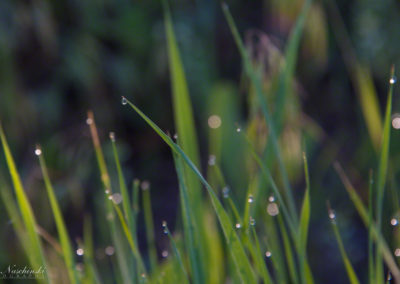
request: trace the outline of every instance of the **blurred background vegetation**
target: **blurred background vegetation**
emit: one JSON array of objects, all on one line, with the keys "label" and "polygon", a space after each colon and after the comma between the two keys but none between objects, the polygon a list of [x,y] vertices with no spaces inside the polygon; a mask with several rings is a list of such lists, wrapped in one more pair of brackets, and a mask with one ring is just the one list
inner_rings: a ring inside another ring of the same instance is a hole
[{"label": "blurred background vegetation", "polygon": [[[166,39],[161,5],[160,1],[98,0],[87,1],[1,0],[0,5],[0,116],[39,224],[52,234],[56,234],[34,149],[37,142],[45,149],[51,175],[73,242],[82,238],[82,215],[101,211],[103,200],[100,181],[89,131],[85,122],[87,110],[93,110],[108,159],[112,162],[108,131],[116,131],[124,172],[129,183],[135,178],[150,181],[159,257],[168,239],[162,235],[161,220],[166,220],[173,226],[176,220],[178,197],[177,178],[169,150],[150,128],[128,109],[121,106],[121,96],[125,96],[135,103],[163,129],[174,133]],[[364,88],[376,91],[380,112],[384,113],[390,65],[400,63],[400,2],[393,0],[335,1],[314,1],[308,15],[299,53],[290,105],[286,109],[284,131],[281,140],[295,190],[304,187],[301,176],[301,131],[306,133],[312,185],[312,206],[309,257],[315,279],[320,283],[342,283],[346,278],[340,255],[326,213],[325,201],[329,199],[337,213],[345,245],[358,273],[366,266],[367,233],[331,165],[336,159],[341,162],[357,188],[366,188],[369,167],[376,164],[377,156],[360,99],[357,75],[366,81]],[[228,183],[235,188],[235,197],[238,201],[245,197],[246,176],[239,174],[247,167],[238,143],[226,139],[231,131],[246,121],[255,128],[253,135],[266,135],[258,125],[252,96],[248,97],[249,83],[243,76],[241,60],[218,1],[170,1],[175,30],[187,77],[193,105],[204,169],[210,154],[218,150],[208,147],[217,134],[208,124],[209,115],[218,114],[222,120],[220,153]],[[253,60],[263,68],[265,88],[271,101],[275,99],[276,82],[286,41],[302,5],[302,0],[232,1],[228,3]],[[23,263],[24,259],[5,211],[1,205],[0,269],[11,262]],[[396,215],[396,177],[400,173],[390,166],[390,178],[384,228],[391,230],[388,217]],[[97,257],[104,266],[110,261],[101,253],[110,241],[103,235],[101,224],[95,224]],[[391,149],[392,165],[400,160],[400,134],[393,132]],[[4,159],[1,154],[0,175],[3,183],[10,184]],[[400,112],[400,102],[395,92],[393,112]],[[144,247],[145,237],[139,231],[139,241]],[[357,73],[357,65],[362,66],[365,73]],[[366,190],[359,193],[366,199]],[[391,244],[396,247],[396,237]]]}]

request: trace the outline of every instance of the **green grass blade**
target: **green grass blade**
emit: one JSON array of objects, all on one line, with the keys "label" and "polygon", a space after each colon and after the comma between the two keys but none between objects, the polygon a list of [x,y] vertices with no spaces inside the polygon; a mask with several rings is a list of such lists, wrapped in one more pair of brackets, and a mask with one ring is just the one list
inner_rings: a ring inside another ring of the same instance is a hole
[{"label": "green grass blade", "polygon": [[329,217],[331,220],[332,227],[337,241],[342,258],[344,264],[348,275],[349,280],[351,284],[358,284],[360,283],[352,265],[348,257],[344,247],[343,242],[336,224],[336,217],[331,209],[329,209]]},{"label": "green grass blade", "polygon": [[171,245],[171,246],[178,261],[180,267],[185,277],[185,283],[190,283],[188,276],[188,274],[184,266],[183,261],[176,244],[170,232],[166,222],[164,224],[163,222],[164,232],[168,235]]},{"label": "green grass blade", "polygon": [[[46,264],[39,236],[36,232],[36,221],[31,207],[25,192],[20,178],[13,158],[2,127],[0,123],[0,137],[5,155],[8,168],[11,176],[15,191],[16,195],[17,201],[24,225],[27,232],[27,240],[31,249],[33,264],[33,269],[36,270],[46,268]],[[39,282],[47,282],[47,274],[45,274],[45,279],[38,279]]]},{"label": "green grass blade", "polygon": [[[383,126],[383,133],[381,147],[380,158],[379,162],[377,175],[376,202],[376,219],[378,230],[380,230],[382,221],[382,217],[384,193],[388,168],[389,152],[390,142],[391,124],[392,102],[393,86],[394,84],[390,83],[387,102],[384,125]],[[384,279],[383,271],[382,260],[380,253],[377,253],[375,262],[376,268],[376,278],[379,282],[379,279]],[[395,70],[393,65],[390,74],[391,79],[394,75]]]},{"label": "green grass blade", "polygon": [[237,45],[243,61],[246,72],[251,81],[254,86],[266,123],[268,127],[270,140],[271,142],[273,151],[276,156],[278,163],[279,168],[283,183],[289,211],[293,219],[297,220],[297,214],[294,200],[292,192],[290,186],[287,173],[284,165],[282,157],[280,148],[277,141],[277,136],[275,130],[275,126],[269,113],[264,95],[263,90],[260,74],[253,68],[251,61],[242,41],[231,14],[227,5],[223,3],[223,11],[228,23]]},{"label": "green grass blade", "polygon": [[334,164],[336,170],[356,209],[366,227],[370,226],[373,237],[378,245],[379,252],[382,253],[384,259],[396,282],[400,282],[400,271],[386,242],[377,226],[373,223],[369,223],[369,214],[362,201],[338,162]]},{"label": "green grass blade", "polygon": [[299,231],[299,258],[300,270],[303,283],[307,283],[306,280],[305,268],[306,258],[307,239],[311,207],[310,209],[310,187],[309,174],[307,158],[305,153],[303,151],[304,169],[306,186],[300,218]]},{"label": "green grass blade", "polygon": [[247,283],[257,283],[251,267],[250,262],[245,252],[241,242],[235,231],[228,215],[218,198],[215,192],[204,178],[200,172],[190,159],[178,145],[174,143],[172,139],[166,134],[149,118],[133,104],[127,99],[128,104],[134,109],[136,113],[142,117],[165,142],[172,150],[180,156],[201,181],[206,188],[218,218],[231,254],[241,279]]},{"label": "green grass blade", "polygon": [[152,272],[153,270],[154,272],[157,268],[157,256],[155,244],[155,240],[154,227],[153,217],[151,205],[150,186],[143,187],[143,183],[147,183],[147,181],[143,182],[142,183],[142,199],[143,211],[145,222],[146,233],[147,245],[149,253],[150,263]]},{"label": "green grass blade", "polygon": [[87,272],[85,276],[87,283],[97,283],[101,284],[102,282],[99,276],[99,274],[97,268],[95,264],[94,255],[92,224],[91,218],[89,216],[85,216],[84,223],[84,231],[83,235],[84,241],[84,258],[85,268]]},{"label": "green grass blade", "polygon": [[39,159],[41,169],[45,185],[50,203],[52,211],[56,225],[62,249],[63,257],[68,271],[69,279],[71,283],[79,283],[78,275],[75,268],[75,264],[73,251],[66,227],[61,210],[54,192],[54,189],[51,183],[48,172],[45,160],[44,155],[41,148],[38,145],[35,152]]},{"label": "green grass blade", "polygon": [[375,283],[374,278],[375,280],[374,262],[373,249],[373,243],[372,228],[371,228],[373,221],[373,173],[371,169],[369,177],[369,186],[368,213],[368,268],[369,282],[370,284],[374,284]]},{"label": "green grass blade", "polygon": [[186,246],[188,250],[189,254],[190,265],[192,273],[193,283],[200,283],[200,277],[201,269],[199,265],[199,260],[200,255],[197,249],[195,234],[194,225],[192,216],[193,216],[189,201],[188,191],[185,183],[183,171],[183,163],[182,159],[176,153],[172,151],[179,182],[180,196],[181,203],[182,209],[183,223],[185,236]]},{"label": "green grass blade", "polygon": [[253,240],[252,244],[253,248],[253,257],[255,262],[262,277],[263,283],[267,284],[271,284],[274,282],[273,281],[269,272],[267,268],[263,257],[264,255],[261,250],[261,248],[257,234],[254,225],[250,225],[252,233]]}]

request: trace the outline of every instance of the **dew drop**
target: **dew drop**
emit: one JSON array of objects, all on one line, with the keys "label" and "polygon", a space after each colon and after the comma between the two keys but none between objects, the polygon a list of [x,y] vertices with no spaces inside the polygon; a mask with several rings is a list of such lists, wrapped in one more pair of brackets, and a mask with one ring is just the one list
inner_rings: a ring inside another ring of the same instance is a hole
[{"label": "dew drop", "polygon": [[93,123],[93,119],[91,118],[87,118],[86,120],[86,124],[91,125]]},{"label": "dew drop", "polygon": [[395,129],[400,129],[400,114],[396,113],[398,114],[394,114],[392,117],[392,127]]},{"label": "dew drop", "polygon": [[127,103],[127,99],[124,97],[122,97],[121,101],[122,105],[126,105]]},{"label": "dew drop", "polygon": [[336,219],[336,215],[334,211],[335,210],[329,210],[329,211],[328,215],[330,220],[333,221],[337,220]]},{"label": "dew drop", "polygon": [[105,192],[106,194],[110,194],[111,190],[110,192],[110,189],[106,189]]},{"label": "dew drop", "polygon": [[267,213],[271,216],[275,216],[279,214],[279,209],[277,204],[275,203],[270,203],[269,205],[268,203],[267,209]]},{"label": "dew drop", "polygon": [[217,115],[211,115],[208,119],[208,124],[210,128],[215,129],[219,128],[220,127],[222,122],[221,123],[221,118]]},{"label": "dew drop", "polygon": [[115,252],[115,248],[112,246],[107,246],[105,249],[105,254],[109,256],[112,256]]},{"label": "dew drop", "polygon": [[145,279],[146,278],[146,274],[144,273],[142,273],[141,276],[141,278]]},{"label": "dew drop", "polygon": [[115,133],[114,132],[110,132],[109,135],[110,138],[112,142],[115,142],[116,138],[115,137]]},{"label": "dew drop", "polygon": [[256,222],[254,218],[250,217],[250,224],[251,226],[255,226]]},{"label": "dew drop", "polygon": [[144,190],[148,190],[150,187],[150,182],[146,180],[142,182],[141,185],[141,189]]},{"label": "dew drop", "polygon": [[265,255],[268,259],[269,258],[272,256],[272,253],[269,251],[266,251]]},{"label": "dew drop", "polygon": [[400,257],[400,248],[396,248],[394,252],[394,253],[396,257]]},{"label": "dew drop", "polygon": [[275,199],[274,195],[270,195],[272,196],[269,196],[268,201],[270,202],[274,202],[275,200]]},{"label": "dew drop", "polygon": [[122,195],[119,193],[115,193],[110,197],[112,197],[112,201],[116,204],[120,204],[122,201]]},{"label": "dew drop", "polygon": [[230,190],[228,186],[226,186],[222,189],[223,195],[224,198],[228,198],[229,196],[229,194]]},{"label": "dew drop", "polygon": [[216,156],[214,155],[210,155],[208,160],[208,164],[211,166],[214,166],[216,162]]},{"label": "dew drop", "polygon": [[253,203],[254,202],[254,198],[253,195],[250,194],[248,197],[248,203]]},{"label": "dew drop", "polygon": [[79,256],[82,256],[84,253],[84,249],[83,248],[79,248],[76,250],[76,254]]},{"label": "dew drop", "polygon": [[161,252],[163,258],[164,258],[168,257],[168,253],[169,254],[167,250],[163,250],[162,253]]},{"label": "dew drop", "polygon": [[393,226],[397,226],[398,224],[398,219],[394,218],[392,218],[390,222],[391,225]]},{"label": "dew drop", "polygon": [[390,271],[388,273],[387,279],[388,281],[392,280],[392,275]]},{"label": "dew drop", "polygon": [[113,196],[111,195],[109,195],[108,198],[109,200],[113,200]]},{"label": "dew drop", "polygon": [[173,137],[176,141],[178,138],[178,134],[176,132]]},{"label": "dew drop", "polygon": [[235,227],[237,228],[235,229],[240,229],[241,228],[241,224],[240,223],[236,223]]},{"label": "dew drop", "polygon": [[394,84],[398,81],[397,80],[396,76],[392,76],[389,81],[389,83],[393,85]]},{"label": "dew drop", "polygon": [[40,156],[42,153],[41,149],[37,148],[35,151],[35,155]]},{"label": "dew drop", "polygon": [[165,221],[166,220],[162,221],[162,226],[164,229],[167,225],[167,222]]},{"label": "dew drop", "polygon": [[236,130],[237,132],[241,132],[241,128],[239,127],[237,127]]}]

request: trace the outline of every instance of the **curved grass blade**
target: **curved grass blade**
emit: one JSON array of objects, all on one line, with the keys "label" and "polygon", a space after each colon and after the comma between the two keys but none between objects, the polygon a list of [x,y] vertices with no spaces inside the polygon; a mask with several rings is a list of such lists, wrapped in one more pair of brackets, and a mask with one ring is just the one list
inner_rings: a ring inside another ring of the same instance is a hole
[{"label": "curved grass blade", "polygon": [[251,225],[252,236],[254,241],[253,245],[252,243],[253,249],[253,257],[255,262],[262,277],[263,281],[263,283],[267,284],[271,284],[274,282],[273,281],[267,268],[265,262],[263,258],[263,254],[261,253],[261,249],[259,241],[257,234],[253,225]]},{"label": "curved grass blade", "polygon": [[142,188],[142,198],[143,212],[145,221],[146,235],[147,244],[148,248],[151,267],[151,270],[154,271],[157,269],[157,257],[155,243],[154,225],[151,204],[150,187],[146,188]]},{"label": "curved grass blade", "polygon": [[251,81],[254,86],[259,102],[262,111],[267,125],[269,129],[269,135],[272,146],[271,150],[272,149],[275,154],[277,159],[280,172],[284,186],[284,191],[287,201],[288,205],[288,209],[293,219],[297,221],[297,214],[294,200],[292,192],[290,186],[288,177],[283,161],[280,148],[277,141],[277,137],[274,124],[272,118],[269,113],[264,95],[263,90],[260,74],[254,70],[248,54],[241,39],[238,31],[235,24],[232,16],[227,5],[223,3],[223,11],[237,45],[243,61],[246,72]]},{"label": "curved grass blade", "polygon": [[368,268],[369,282],[370,284],[374,284],[375,274],[374,268],[373,241],[372,231],[371,227],[373,222],[373,172],[374,171],[370,170],[369,179],[369,186],[368,213]]},{"label": "curved grass blade", "polygon": [[257,282],[251,267],[250,262],[245,252],[241,242],[235,231],[228,215],[214,191],[190,159],[180,147],[172,141],[172,139],[166,134],[149,118],[138,108],[127,99],[128,104],[134,109],[136,113],[144,119],[147,123],[165,142],[178,156],[182,158],[189,167],[197,176],[206,188],[221,226],[230,252],[242,281],[249,283],[255,283]]},{"label": "curved grass blade", "polygon": [[52,210],[58,233],[62,250],[64,260],[67,267],[70,283],[79,283],[78,275],[75,268],[75,264],[73,252],[65,223],[56,197],[54,191],[53,187],[50,180],[43,152],[39,145],[37,147],[35,152],[38,157],[45,185]]},{"label": "curved grass blade", "polygon": [[[390,79],[390,84],[388,95],[385,117],[383,128],[383,133],[381,147],[380,158],[378,168],[376,196],[376,217],[377,227],[379,231],[381,228],[382,219],[383,203],[384,193],[388,168],[389,152],[390,143],[391,123],[392,104],[393,84]],[[384,279],[382,260],[380,253],[377,253],[375,258],[376,271],[376,275],[377,279]],[[390,73],[390,77],[393,78],[395,70],[394,65],[393,65]]]},{"label": "curved grass blade", "polygon": [[330,217],[332,226],[339,248],[342,258],[344,264],[348,275],[349,280],[351,284],[358,284],[360,283],[352,265],[348,257],[344,247],[342,239],[339,232],[338,227],[337,229],[336,217],[333,212],[329,207],[329,205],[328,204],[329,219]]},{"label": "curved grass blade", "polygon": [[[33,269],[37,271],[42,270],[46,267],[46,263],[40,240],[38,235],[36,231],[36,221],[30,204],[26,195],[19,175],[2,127],[0,123],[0,137],[2,144],[7,163],[14,187],[19,208],[24,226],[27,233],[27,240],[32,253],[31,258],[33,262]],[[38,279],[38,281],[44,283],[48,282],[47,273],[43,272],[45,273],[45,279]]]},{"label": "curved grass blade", "polygon": [[378,245],[379,252],[383,255],[383,259],[384,259],[396,282],[396,283],[400,283],[400,271],[386,242],[380,231],[377,226],[373,222],[372,225],[369,221],[369,216],[368,212],[359,196],[341,167],[339,163],[336,162],[334,165],[336,172],[337,172],[355,207],[366,227],[370,226],[371,232],[372,235]]}]

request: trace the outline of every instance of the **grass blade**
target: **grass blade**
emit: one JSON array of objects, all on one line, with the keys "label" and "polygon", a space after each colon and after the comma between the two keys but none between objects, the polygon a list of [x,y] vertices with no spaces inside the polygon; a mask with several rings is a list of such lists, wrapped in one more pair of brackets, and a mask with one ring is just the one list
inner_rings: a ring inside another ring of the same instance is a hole
[{"label": "grass blade", "polygon": [[[377,177],[376,200],[376,217],[377,227],[379,231],[381,229],[382,217],[383,205],[384,193],[386,182],[387,172],[388,168],[389,152],[390,143],[391,123],[392,104],[393,84],[390,79],[390,85],[388,95],[385,117],[383,128],[383,133],[381,147],[380,158],[378,168]],[[376,274],[377,280],[384,279],[382,262],[381,264],[382,259],[378,247],[378,252],[376,255]],[[392,66],[389,78],[393,78],[395,70],[394,66]]]},{"label": "grass blade", "polygon": [[348,276],[349,280],[351,284],[358,284],[360,283],[348,257],[344,247],[343,242],[336,224],[336,217],[334,212],[330,209],[328,204],[329,219],[330,217],[332,226],[339,248]]},{"label": "grass blade", "polygon": [[396,282],[396,283],[400,283],[400,271],[386,242],[377,226],[373,223],[369,223],[369,216],[368,212],[359,196],[341,167],[339,163],[335,163],[334,166],[336,171],[341,179],[343,184],[349,195],[354,205],[366,227],[370,226],[373,237],[378,245],[379,252],[382,253],[384,259]]},{"label": "grass blade", "polygon": [[86,271],[87,271],[86,275],[87,283],[97,283],[101,284],[102,282],[100,279],[97,268],[96,267],[94,259],[94,254],[92,224],[91,218],[89,216],[85,216],[84,223],[84,235],[83,233],[84,241],[84,260]]},{"label": "grass blade", "polygon": [[[36,221],[31,207],[25,192],[19,175],[2,127],[0,123],[0,137],[5,155],[7,164],[12,180],[14,187],[19,208],[22,218],[25,229],[27,232],[27,240],[32,253],[31,258],[33,262],[33,269],[36,270],[42,269],[46,267],[46,263],[41,244],[38,234],[36,232]],[[45,279],[38,279],[39,282],[47,282],[47,274],[45,274]]]},{"label": "grass blade", "polygon": [[139,116],[141,116],[165,142],[178,156],[182,158],[189,167],[197,176],[206,188],[218,218],[231,254],[241,279],[247,283],[255,283],[257,282],[251,267],[250,262],[245,252],[241,242],[235,231],[228,215],[218,198],[215,192],[204,178],[197,168],[190,159],[178,145],[174,143],[170,137],[166,134],[149,118],[138,108],[127,99],[128,104],[132,107]]},{"label": "grass blade", "polygon": [[50,203],[52,211],[56,225],[59,237],[63,255],[64,260],[67,267],[70,283],[79,283],[79,281],[75,266],[74,256],[67,230],[57,199],[55,195],[53,187],[50,180],[43,152],[39,145],[35,151],[35,152],[39,159],[41,169],[45,185]]},{"label": "grass blade", "polygon": [[254,241],[253,246],[253,254],[254,260],[262,277],[263,281],[263,283],[267,284],[271,284],[274,282],[273,281],[267,268],[264,260],[260,245],[259,241],[254,225],[251,225],[252,236]]},{"label": "grass blade", "polygon": [[375,283],[374,278],[375,280],[374,262],[373,255],[373,243],[372,228],[371,228],[373,221],[373,173],[371,169],[369,177],[369,186],[368,213],[368,267],[369,283],[371,284]]}]

